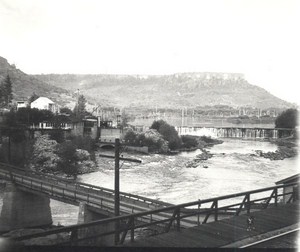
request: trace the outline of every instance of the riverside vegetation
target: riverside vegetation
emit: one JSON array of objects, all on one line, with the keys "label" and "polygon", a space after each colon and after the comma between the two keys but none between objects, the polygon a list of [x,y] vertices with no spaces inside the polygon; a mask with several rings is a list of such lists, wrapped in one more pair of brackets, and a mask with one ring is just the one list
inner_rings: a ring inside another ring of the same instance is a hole
[{"label": "riverside vegetation", "polygon": [[[33,109],[29,107],[17,109],[11,105],[8,93],[3,99],[0,99],[0,105],[4,104],[9,111],[3,115],[1,125],[3,128],[1,131],[0,161],[21,167],[37,171],[54,174],[62,176],[72,176],[76,177],[79,174],[90,172],[96,170],[95,152],[95,141],[89,137],[70,135],[66,137],[60,129],[61,123],[70,123],[80,121],[87,116],[92,116],[85,109],[86,100],[84,96],[80,95],[73,111],[67,108],[61,108],[61,114],[55,114],[48,110],[43,110]],[[54,129],[48,134],[38,136],[33,139],[27,129],[33,125],[43,121],[50,122],[54,125]],[[29,101],[34,101],[38,96],[34,93]],[[8,82],[11,81],[8,76]]]},{"label": "riverside vegetation", "polygon": [[133,146],[146,146],[149,148],[149,152],[155,153],[166,154],[174,154],[180,151],[190,151],[198,149],[202,149],[209,146],[222,143],[222,141],[210,138],[211,137],[201,136],[202,137],[187,135],[179,136],[174,126],[169,125],[168,123],[163,120],[154,121],[149,129],[143,132],[136,132],[129,128],[126,133],[124,137],[125,142],[126,142]]},{"label": "riverside vegetation", "polygon": [[64,141],[60,143],[53,139],[51,139],[49,135],[42,135],[36,139],[33,147],[32,156],[29,165],[30,169],[42,172],[55,174],[60,175],[66,174],[68,176],[72,176],[76,177],[78,173],[81,174],[91,172],[96,170],[95,155],[95,144],[94,140],[89,137],[72,136],[68,138]]}]

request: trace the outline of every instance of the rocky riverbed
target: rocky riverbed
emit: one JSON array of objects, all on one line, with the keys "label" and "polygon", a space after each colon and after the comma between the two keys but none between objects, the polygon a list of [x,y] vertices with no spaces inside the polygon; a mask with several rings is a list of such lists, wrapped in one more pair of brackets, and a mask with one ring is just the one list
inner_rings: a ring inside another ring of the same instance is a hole
[{"label": "rocky riverbed", "polygon": [[[195,157],[193,160],[186,163],[186,167],[189,168],[197,168],[202,162],[203,161],[204,161],[212,157],[213,157],[213,153],[212,155],[209,151],[207,151],[204,149],[203,149],[201,154],[196,155],[196,159]],[[203,167],[204,168],[208,168],[205,164]]]},{"label": "rocky riverbed", "polygon": [[[197,139],[198,143],[198,149],[201,149],[202,153],[196,155],[196,156],[193,160],[186,163],[186,167],[189,168],[197,168],[203,161],[208,160],[208,159],[213,157],[213,154],[209,153],[211,152],[205,149],[206,148],[211,147],[217,144],[222,144],[223,142],[222,140],[204,137],[199,137],[201,138]],[[203,168],[208,168],[208,166],[207,165],[203,165]]]},{"label": "rocky riverbed", "polygon": [[[250,156],[257,156],[272,160],[282,160],[286,158],[294,157],[298,155],[298,143],[297,139],[293,137],[288,137],[290,138],[270,139],[268,140],[277,145],[277,150],[265,152],[261,150],[255,150],[255,154],[250,154]],[[204,162],[214,156],[214,155],[204,148],[210,147],[216,144],[219,144],[223,142],[222,140],[214,139],[210,139],[206,142],[202,140],[198,141],[199,143],[199,149],[201,149],[202,153],[198,154],[193,160],[186,163],[186,168],[195,168],[199,167],[208,168],[208,165]]]},{"label": "rocky riverbed", "polygon": [[257,155],[258,155],[261,157],[267,158],[271,160],[284,160],[282,159],[293,157],[297,155],[297,151],[295,148],[291,148],[284,146],[279,146],[277,150],[274,152],[264,152],[260,150],[256,150]]},{"label": "rocky riverbed", "polygon": [[278,147],[276,151],[272,152],[264,152],[260,150],[256,150],[256,154],[261,157],[263,157],[272,160],[282,160],[286,158],[290,158],[298,155],[298,141],[299,140],[294,137],[287,137],[289,138],[270,139],[270,142],[276,143]]}]

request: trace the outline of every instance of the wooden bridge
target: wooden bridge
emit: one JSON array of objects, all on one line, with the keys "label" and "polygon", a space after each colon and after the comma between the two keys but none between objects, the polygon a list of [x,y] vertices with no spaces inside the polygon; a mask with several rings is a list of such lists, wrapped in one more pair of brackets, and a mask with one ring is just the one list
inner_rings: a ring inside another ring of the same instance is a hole
[{"label": "wooden bridge", "polygon": [[272,128],[252,127],[254,128],[246,127],[216,127],[212,126],[206,127],[197,127],[199,126],[193,127],[184,126],[180,127],[176,127],[176,129],[180,135],[203,135],[208,134],[212,135],[216,137],[229,138],[243,138],[254,139],[275,138],[288,137],[294,134],[295,130],[288,128]]},{"label": "wooden bridge", "polygon": [[[280,185],[218,197],[190,202],[185,204],[173,205],[130,194],[122,193],[122,216],[112,217],[80,224],[57,228],[37,233],[15,237],[15,241],[29,244],[39,237],[46,237],[56,234],[60,234],[62,238],[49,244],[74,246],[81,245],[100,245],[99,240],[103,237],[121,235],[121,240],[114,246],[163,247],[231,247],[237,247],[242,245],[237,242],[246,241],[252,238],[270,232],[276,232],[280,229],[292,227],[298,229],[299,211],[299,182]],[[40,174],[31,173],[29,177],[22,171],[9,171],[9,167],[0,167],[2,177],[13,180],[21,189],[32,190],[46,194],[50,197],[67,202],[78,202],[82,200],[99,208],[105,207],[109,209],[113,205],[109,195],[113,194],[113,191],[81,183],[73,183],[47,176],[40,178]],[[255,217],[255,229],[247,231],[246,219],[251,215]],[[103,229],[99,232],[101,226],[111,224],[115,227],[114,223],[119,223],[119,229]],[[143,234],[144,229],[151,230],[151,236]],[[132,208],[135,204],[134,213],[128,213]],[[157,230],[157,226],[162,227]]]},{"label": "wooden bridge", "polygon": [[248,215],[242,215],[224,219],[214,222],[207,223],[177,232],[170,232],[159,235],[146,238],[131,243],[125,244],[125,246],[136,247],[209,247],[246,247],[250,245],[266,238],[269,238],[287,231],[295,231],[300,229],[299,223],[298,223],[300,214],[298,201],[290,204],[281,205],[276,207],[272,206],[267,209],[252,212],[251,214],[254,218],[254,228],[247,230],[247,221]]},{"label": "wooden bridge", "polygon": [[[8,181],[12,181],[18,190],[45,196],[68,204],[77,205],[84,203],[88,207],[94,211],[108,217],[114,216],[114,190],[89,184],[76,182],[43,173],[23,169],[3,163],[0,163],[0,177]],[[128,193],[120,192],[120,215],[126,215],[139,212],[148,211],[153,209],[172,206],[172,204]],[[150,216],[146,216],[139,219],[142,222],[148,222],[171,216],[171,213],[158,213]],[[188,227],[196,224],[191,220],[185,220],[184,225]]]}]

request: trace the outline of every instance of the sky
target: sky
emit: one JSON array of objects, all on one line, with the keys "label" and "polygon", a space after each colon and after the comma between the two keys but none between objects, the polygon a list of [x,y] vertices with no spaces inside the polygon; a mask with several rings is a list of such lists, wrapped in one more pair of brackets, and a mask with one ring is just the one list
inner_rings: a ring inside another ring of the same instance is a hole
[{"label": "sky", "polygon": [[184,72],[233,72],[244,73],[249,82],[264,88],[271,93],[287,101],[300,104],[298,88],[300,81],[299,60],[300,52],[299,47],[300,1],[294,0],[105,0],[0,0],[0,55],[26,73],[31,74],[63,73],[88,74],[170,74]]}]

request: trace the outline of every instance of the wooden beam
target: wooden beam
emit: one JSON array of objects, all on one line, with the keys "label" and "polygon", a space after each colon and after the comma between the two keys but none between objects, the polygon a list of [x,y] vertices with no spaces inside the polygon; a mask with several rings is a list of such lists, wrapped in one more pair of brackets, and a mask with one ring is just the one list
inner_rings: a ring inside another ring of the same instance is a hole
[{"label": "wooden beam", "polygon": [[[127,161],[132,162],[138,163],[142,163],[142,160],[134,159],[130,158],[126,158],[120,157],[119,160]],[[100,157],[110,158],[115,159],[115,156],[102,154],[99,154]]]}]

